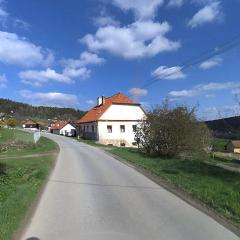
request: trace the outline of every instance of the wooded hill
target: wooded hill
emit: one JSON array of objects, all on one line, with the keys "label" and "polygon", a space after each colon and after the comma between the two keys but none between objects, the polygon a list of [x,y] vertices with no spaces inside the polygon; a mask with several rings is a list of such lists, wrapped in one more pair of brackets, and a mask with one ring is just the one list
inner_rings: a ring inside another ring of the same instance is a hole
[{"label": "wooded hill", "polygon": [[215,120],[205,122],[209,129],[213,131],[214,136],[222,138],[231,139],[240,139],[240,116],[234,116],[236,117],[232,117]]},{"label": "wooded hill", "polygon": [[59,119],[66,120],[70,119],[73,120],[78,120],[84,113],[84,111],[78,110],[71,108],[45,107],[47,106],[33,106],[28,104],[17,102],[7,99],[0,98],[0,112],[12,115],[19,121],[20,121],[27,118],[31,118],[37,120],[45,120],[57,118]]}]

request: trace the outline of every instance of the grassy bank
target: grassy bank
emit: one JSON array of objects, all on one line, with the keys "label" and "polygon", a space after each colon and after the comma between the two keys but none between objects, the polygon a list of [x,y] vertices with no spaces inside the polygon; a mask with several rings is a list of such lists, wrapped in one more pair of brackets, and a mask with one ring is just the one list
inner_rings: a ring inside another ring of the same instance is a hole
[{"label": "grassy bank", "polygon": [[0,135],[5,137],[4,141],[6,144],[6,140],[10,144],[17,139],[13,136],[21,136],[21,144],[25,144],[25,147],[21,149],[13,147],[7,151],[0,154],[0,229],[0,239],[6,240],[10,240],[23,219],[36,196],[44,181],[48,175],[56,157],[56,153],[58,149],[57,145],[49,139],[41,137],[39,142],[35,145],[30,142],[28,133],[4,129],[4,131],[0,130]]},{"label": "grassy bank", "polygon": [[150,173],[159,178],[174,185],[188,193],[193,197],[208,205],[212,209],[232,222],[236,225],[240,227],[240,175],[232,173],[220,168],[214,166],[210,166],[200,161],[196,161],[173,159],[169,159],[153,158],[145,156],[131,149],[115,148],[109,148],[110,152],[126,160],[132,164],[146,170]]}]

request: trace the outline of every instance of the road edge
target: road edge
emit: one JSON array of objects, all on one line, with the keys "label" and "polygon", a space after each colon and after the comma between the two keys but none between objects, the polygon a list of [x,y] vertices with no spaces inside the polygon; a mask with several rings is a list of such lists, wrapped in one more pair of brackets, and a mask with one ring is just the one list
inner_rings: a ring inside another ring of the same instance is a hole
[{"label": "road edge", "polygon": [[133,164],[122,158],[104,149],[100,149],[110,156],[124,164],[132,168],[143,175],[162,187],[166,190],[170,192],[178,197],[182,200],[189,204],[193,207],[197,209],[207,215],[226,228],[235,234],[239,237],[240,237],[240,231],[239,227],[231,222],[227,219],[221,216],[215,211],[199,200],[198,200],[194,198],[188,193],[182,190],[170,183],[160,177],[158,177],[152,174],[148,171],[141,167]]},{"label": "road edge", "polygon": [[55,155],[52,166],[51,167],[48,175],[44,181],[43,182],[31,205],[27,211],[18,228],[13,234],[13,236],[12,240],[19,240],[23,236],[27,229],[35,213],[40,202],[45,189],[49,180],[49,179],[53,172],[56,166],[58,158],[60,151],[60,147],[58,143],[54,141],[57,145],[57,149],[53,152],[53,156]]}]

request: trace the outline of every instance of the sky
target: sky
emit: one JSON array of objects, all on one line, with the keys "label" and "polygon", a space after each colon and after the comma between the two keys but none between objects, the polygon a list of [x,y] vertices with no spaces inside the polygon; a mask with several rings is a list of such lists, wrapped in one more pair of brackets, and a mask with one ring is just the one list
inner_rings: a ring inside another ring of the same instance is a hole
[{"label": "sky", "polygon": [[[77,109],[86,110],[96,104],[97,97],[102,95],[107,97],[119,92],[124,93],[140,103],[147,109],[160,103],[167,98],[172,105],[186,104],[191,107],[197,106],[198,115],[200,119],[212,119],[240,114],[240,108],[236,98],[240,93],[240,45],[238,44],[224,52],[218,52],[222,44],[231,42],[234,38],[240,36],[239,21],[240,0],[64,0],[0,0],[0,97],[6,98],[35,105],[40,105],[64,107],[72,107]],[[197,59],[204,53],[214,53],[211,58],[205,58],[189,67],[185,68],[187,63]]]}]

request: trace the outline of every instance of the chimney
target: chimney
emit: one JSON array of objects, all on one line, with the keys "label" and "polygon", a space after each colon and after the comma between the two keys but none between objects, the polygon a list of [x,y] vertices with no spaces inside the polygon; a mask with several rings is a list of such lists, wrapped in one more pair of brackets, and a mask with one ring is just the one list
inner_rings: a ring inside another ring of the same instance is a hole
[{"label": "chimney", "polygon": [[104,104],[105,102],[105,97],[103,96],[99,97],[97,99],[97,105],[99,106]]}]

